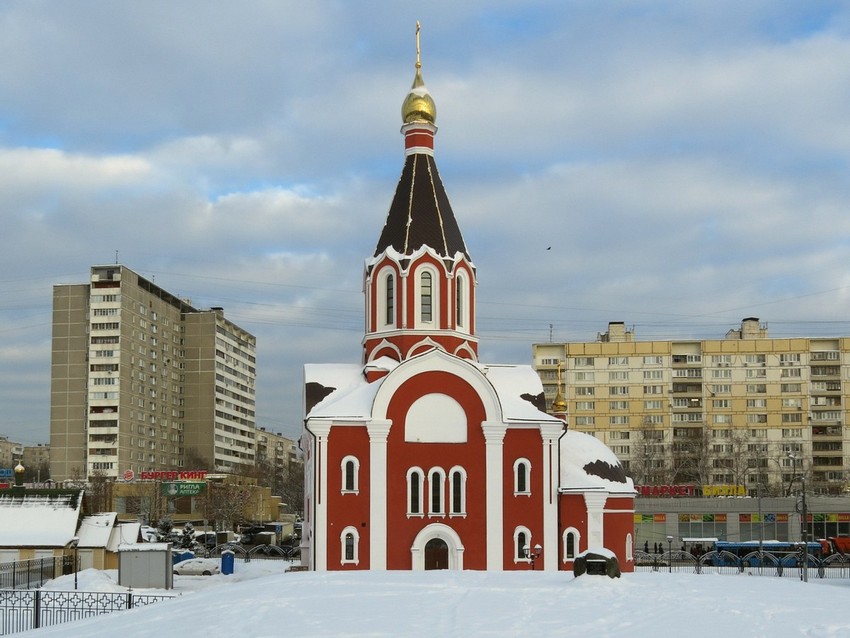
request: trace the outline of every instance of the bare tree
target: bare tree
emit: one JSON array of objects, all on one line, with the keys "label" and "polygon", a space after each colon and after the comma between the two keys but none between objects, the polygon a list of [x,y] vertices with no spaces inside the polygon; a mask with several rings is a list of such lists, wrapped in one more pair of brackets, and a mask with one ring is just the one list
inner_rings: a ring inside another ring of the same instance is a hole
[{"label": "bare tree", "polygon": [[251,498],[251,491],[249,487],[234,484],[214,483],[208,483],[206,491],[203,497],[203,503],[205,514],[215,530],[223,530],[234,529],[235,526],[247,521],[244,512]]}]

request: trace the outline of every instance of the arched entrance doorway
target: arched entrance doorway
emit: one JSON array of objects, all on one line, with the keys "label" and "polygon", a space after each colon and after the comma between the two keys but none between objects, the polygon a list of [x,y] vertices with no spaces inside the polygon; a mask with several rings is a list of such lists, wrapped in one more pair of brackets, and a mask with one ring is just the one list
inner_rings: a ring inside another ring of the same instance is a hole
[{"label": "arched entrance doorway", "polygon": [[464,547],[458,534],[450,527],[441,523],[433,523],[420,530],[411,547],[411,567],[415,570],[447,569],[452,570],[463,570],[463,561]]},{"label": "arched entrance doorway", "polygon": [[433,538],[426,543],[424,553],[424,569],[429,570],[448,569],[448,546],[444,540],[440,538]]}]

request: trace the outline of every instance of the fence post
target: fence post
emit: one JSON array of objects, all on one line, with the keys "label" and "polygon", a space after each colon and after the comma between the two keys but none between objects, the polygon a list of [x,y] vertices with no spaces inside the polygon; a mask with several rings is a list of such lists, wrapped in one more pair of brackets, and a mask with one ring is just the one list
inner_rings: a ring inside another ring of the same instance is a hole
[{"label": "fence post", "polygon": [[127,591],[127,609],[132,609],[133,607],[133,597],[132,590]]},{"label": "fence post", "polygon": [[33,616],[32,627],[36,629],[40,627],[40,622],[41,590],[37,589],[34,593],[35,593],[33,605]]}]

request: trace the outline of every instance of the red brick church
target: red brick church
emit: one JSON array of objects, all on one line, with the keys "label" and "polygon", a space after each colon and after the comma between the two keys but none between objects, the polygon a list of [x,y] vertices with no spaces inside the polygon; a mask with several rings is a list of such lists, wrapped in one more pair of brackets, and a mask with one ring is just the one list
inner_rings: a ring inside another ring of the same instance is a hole
[{"label": "red brick church", "polygon": [[468,569],[480,570],[571,569],[575,557],[585,549],[605,547],[617,555],[622,571],[632,571],[634,488],[613,452],[590,435],[567,431],[566,421],[546,414],[541,383],[531,366],[486,364],[479,362],[475,307],[477,274],[435,164],[436,106],[424,84],[417,49],[416,76],[402,107],[405,163],[374,253],[366,261],[363,360],[360,364],[309,364],[305,366],[305,422],[301,443],[305,456],[305,519],[302,525],[302,561],[313,570],[371,569],[375,570]]}]

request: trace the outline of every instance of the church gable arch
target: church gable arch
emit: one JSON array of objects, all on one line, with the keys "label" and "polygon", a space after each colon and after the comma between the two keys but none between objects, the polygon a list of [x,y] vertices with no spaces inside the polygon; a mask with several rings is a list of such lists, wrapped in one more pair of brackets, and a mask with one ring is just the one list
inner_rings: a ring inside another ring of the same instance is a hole
[{"label": "church gable arch", "polygon": [[[473,390],[480,401],[485,414],[485,420],[489,422],[499,422],[503,420],[501,406],[495,389],[486,377],[474,364],[438,349],[432,349],[424,354],[408,359],[389,373],[374,399],[372,413],[373,419],[387,419],[389,408],[397,392],[416,376],[440,373],[454,377]],[[422,395],[440,392],[438,387],[431,392],[423,392]]]}]

